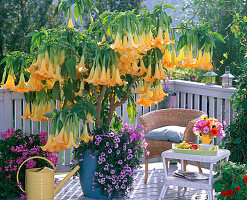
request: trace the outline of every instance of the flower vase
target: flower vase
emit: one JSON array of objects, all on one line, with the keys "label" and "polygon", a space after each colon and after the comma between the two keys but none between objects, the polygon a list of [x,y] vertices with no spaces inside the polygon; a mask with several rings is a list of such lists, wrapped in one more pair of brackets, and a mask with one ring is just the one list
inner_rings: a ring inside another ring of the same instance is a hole
[{"label": "flower vase", "polygon": [[212,144],[213,142],[213,138],[210,138],[210,136],[206,134],[202,136],[201,139],[203,144]]},{"label": "flower vase", "polygon": [[80,182],[83,193],[85,197],[96,199],[110,199],[115,198],[113,199],[121,198],[121,196],[117,197],[119,196],[108,197],[101,193],[101,192],[100,188],[96,188],[93,190],[92,191],[93,183],[93,179],[95,179],[95,172],[97,165],[96,150],[93,154],[88,148],[84,153],[82,158],[84,159],[80,162],[79,176],[80,174]]},{"label": "flower vase", "polygon": [[95,188],[94,192],[92,189],[93,185],[93,178],[95,178],[94,173],[96,169],[97,163],[97,159],[89,155],[92,154],[90,150],[86,150],[83,155],[83,161],[81,161],[80,166],[80,181],[82,190],[85,197],[87,197],[97,199],[108,199],[106,196],[102,195],[100,190],[99,188]]}]

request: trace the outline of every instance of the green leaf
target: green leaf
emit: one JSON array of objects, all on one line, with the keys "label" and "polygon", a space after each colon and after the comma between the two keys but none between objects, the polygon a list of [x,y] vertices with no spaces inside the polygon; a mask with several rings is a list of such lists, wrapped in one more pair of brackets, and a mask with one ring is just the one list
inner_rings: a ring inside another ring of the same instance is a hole
[{"label": "green leaf", "polygon": [[5,58],[1,60],[0,65],[4,63],[7,59],[9,57],[5,57]]},{"label": "green leaf", "polygon": [[39,32],[36,30],[32,32],[27,35],[26,37],[29,37]]},{"label": "green leaf", "polygon": [[171,5],[167,4],[163,6],[163,9],[168,9],[166,8],[175,9],[175,7]]},{"label": "green leaf", "polygon": [[77,115],[80,119],[84,120],[88,119],[87,118],[84,111],[77,113]]},{"label": "green leaf", "polygon": [[17,58],[12,61],[13,67],[14,72],[17,73],[19,69],[19,58]]},{"label": "green leaf", "polygon": [[247,22],[247,16],[244,16],[243,19],[244,22]]},{"label": "green leaf", "polygon": [[137,113],[136,108],[136,106],[134,104],[130,103],[128,103],[127,106],[127,111],[129,118],[133,123],[135,118],[135,117]]},{"label": "green leaf", "polygon": [[50,119],[54,117],[54,114],[52,113],[47,113],[42,116],[44,116]]},{"label": "green leaf", "polygon": [[96,110],[94,105],[92,104],[94,103],[88,102],[87,105],[87,110],[91,115],[92,116],[96,118],[98,117],[98,114]]},{"label": "green leaf", "polygon": [[79,6],[75,6],[74,11],[73,9],[75,20],[78,21],[79,15],[80,17]]},{"label": "green leaf", "polygon": [[214,32],[212,34],[215,39],[217,39],[223,43],[226,43],[221,34]]},{"label": "green leaf", "polygon": [[187,35],[185,34],[183,34],[179,39],[177,47],[177,50],[179,50],[186,45],[187,45]]},{"label": "green leaf", "polygon": [[237,138],[232,142],[235,144],[240,144],[241,142],[241,138]]},{"label": "green leaf", "polygon": [[76,80],[76,67],[75,69],[76,65],[76,58],[77,57],[73,56],[71,58],[66,60],[65,65],[68,73],[73,80]]},{"label": "green leaf", "polygon": [[216,181],[214,185],[215,192],[220,192],[222,189],[223,185],[218,181]]},{"label": "green leaf", "polygon": [[59,101],[60,97],[60,85],[58,81],[54,84],[54,86],[52,90],[52,94],[54,98],[54,99],[58,99]]}]

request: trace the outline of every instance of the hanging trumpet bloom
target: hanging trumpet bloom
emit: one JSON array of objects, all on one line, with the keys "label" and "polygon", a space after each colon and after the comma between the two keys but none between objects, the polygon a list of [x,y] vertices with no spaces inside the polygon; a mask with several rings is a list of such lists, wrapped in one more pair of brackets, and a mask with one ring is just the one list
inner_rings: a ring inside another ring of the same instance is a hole
[{"label": "hanging trumpet bloom", "polygon": [[24,92],[29,92],[29,87],[28,87],[26,82],[25,81],[23,72],[20,76],[19,84],[16,86],[14,91],[17,92],[26,93]]},{"label": "hanging trumpet bloom", "polygon": [[142,93],[143,92],[142,87],[142,80],[140,80],[139,84],[136,90],[132,91],[135,93]]},{"label": "hanging trumpet bloom", "polygon": [[[151,89],[151,84],[149,83],[148,82],[144,88],[143,93],[139,95],[141,97],[137,100],[136,105],[141,105],[145,107],[147,107],[154,104],[157,104],[158,102],[163,100],[165,96],[169,95],[167,94],[165,94],[162,87],[161,83],[159,82],[155,87],[154,89],[152,87]],[[154,90],[154,92],[152,91]]]},{"label": "hanging trumpet bloom", "polygon": [[33,121],[47,121],[52,120],[44,116],[47,112],[48,113],[52,112],[51,106],[51,102],[45,102],[47,103],[42,102],[38,103],[34,102],[33,105],[32,112],[28,117]]},{"label": "hanging trumpet bloom", "polygon": [[31,115],[30,108],[30,104],[28,103],[27,102],[26,107],[25,114],[22,116],[20,117],[23,119],[29,118]]},{"label": "hanging trumpet bloom", "polygon": [[87,143],[88,142],[91,140],[93,140],[93,136],[89,136],[88,134],[87,125],[87,119],[84,124],[84,127],[82,136],[78,138],[79,141],[83,141],[82,140]]},{"label": "hanging trumpet bloom", "polygon": [[152,47],[155,48],[157,47],[158,48],[163,52],[165,48],[164,45],[168,45],[172,43],[175,43],[175,41],[171,41],[169,37],[169,33],[167,28],[165,32],[165,39],[163,39],[163,31],[161,27],[158,28],[158,33],[156,38],[155,39],[153,44]]},{"label": "hanging trumpet bloom", "polygon": [[183,61],[182,59],[182,65],[183,67],[187,67],[193,69],[195,68],[197,60],[193,57],[192,52],[192,47],[188,47],[187,49],[186,56],[185,56]]},{"label": "hanging trumpet bloom", "polygon": [[3,85],[2,84],[2,88],[7,89],[9,89],[13,91],[15,90],[15,85],[14,80],[15,78],[13,74],[12,69],[9,75],[8,75],[6,83]]}]

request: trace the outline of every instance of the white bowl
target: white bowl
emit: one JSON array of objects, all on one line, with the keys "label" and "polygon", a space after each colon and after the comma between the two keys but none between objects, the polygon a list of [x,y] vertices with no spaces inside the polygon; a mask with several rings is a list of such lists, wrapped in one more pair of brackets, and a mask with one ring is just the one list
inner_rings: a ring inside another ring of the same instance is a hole
[{"label": "white bowl", "polygon": [[211,150],[214,145],[212,144],[199,144],[199,150]]}]

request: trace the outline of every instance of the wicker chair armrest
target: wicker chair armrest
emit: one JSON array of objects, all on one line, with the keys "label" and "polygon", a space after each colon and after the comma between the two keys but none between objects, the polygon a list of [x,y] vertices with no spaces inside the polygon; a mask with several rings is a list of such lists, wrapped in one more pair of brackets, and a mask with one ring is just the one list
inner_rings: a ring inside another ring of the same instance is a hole
[{"label": "wicker chair armrest", "polygon": [[201,119],[201,116],[191,121],[187,126],[184,133],[184,137],[183,140],[187,142],[191,142],[195,143],[197,140],[197,136],[193,133],[193,129],[195,122]]}]

